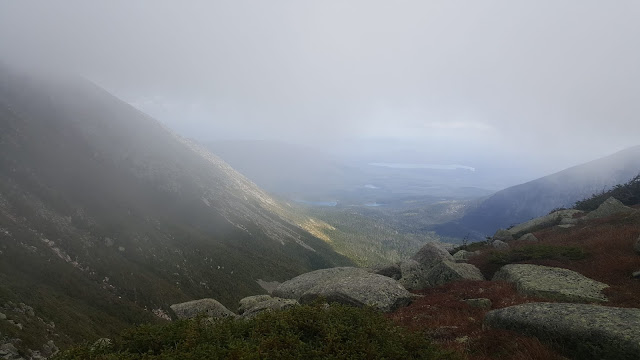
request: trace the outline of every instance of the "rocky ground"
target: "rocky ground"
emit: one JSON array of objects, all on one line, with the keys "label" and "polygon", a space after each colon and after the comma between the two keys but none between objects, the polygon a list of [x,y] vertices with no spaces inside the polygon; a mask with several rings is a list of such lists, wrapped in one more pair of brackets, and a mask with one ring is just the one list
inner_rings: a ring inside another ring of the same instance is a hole
[{"label": "rocky ground", "polygon": [[[441,345],[454,350],[467,359],[640,359],[640,281],[637,277],[640,266],[640,211],[625,206],[610,198],[599,209],[589,213],[565,210],[504,230],[499,230],[491,240],[456,249],[446,248],[443,244],[429,243],[410,259],[392,264],[384,264],[368,269],[346,267],[320,270],[304,274],[281,284],[273,292],[273,297],[264,295],[242,299],[238,316],[255,316],[258,312],[276,310],[314,301],[319,298],[357,306],[371,305],[399,324],[423,333]],[[227,313],[223,310],[212,310],[208,313]]]}]

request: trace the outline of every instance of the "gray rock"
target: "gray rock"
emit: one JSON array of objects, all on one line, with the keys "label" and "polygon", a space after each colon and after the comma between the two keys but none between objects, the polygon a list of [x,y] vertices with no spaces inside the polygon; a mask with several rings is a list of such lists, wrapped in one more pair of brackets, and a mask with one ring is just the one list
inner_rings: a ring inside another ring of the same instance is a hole
[{"label": "gray rock", "polygon": [[538,242],[539,241],[537,237],[533,234],[532,233],[528,233],[517,239],[520,241],[534,242]]},{"label": "gray rock", "polygon": [[334,268],[339,271],[325,271],[330,269],[319,270],[309,273],[303,274],[280,285],[274,292],[282,297],[296,299],[303,304],[312,302],[319,298],[324,299],[328,302],[336,302],[349,305],[360,306],[370,305],[381,311],[388,312],[411,303],[412,295],[394,279],[380,275],[370,273],[363,269],[355,268]]},{"label": "gray rock", "polygon": [[587,219],[594,219],[598,218],[607,217],[619,213],[629,213],[634,212],[634,209],[626,206],[621,202],[613,197],[610,197],[602,203],[597,209],[588,213],[584,218]]},{"label": "gray rock", "polygon": [[473,307],[487,309],[491,308],[492,304],[491,300],[487,298],[475,298],[473,299],[465,299],[462,301]]},{"label": "gray rock", "polygon": [[636,271],[632,273],[632,278],[636,279],[640,279],[640,270],[638,271]]},{"label": "gray rock", "polygon": [[498,229],[494,235],[493,234],[492,240],[497,240],[506,242],[514,240],[513,235],[510,231],[503,229]]},{"label": "gray rock", "polygon": [[171,305],[170,307],[179,319],[186,319],[195,317],[202,313],[206,313],[206,316],[214,318],[235,317],[236,315],[214,299],[207,298]]},{"label": "gray rock", "polygon": [[491,246],[496,249],[501,250],[507,250],[509,249],[509,245],[505,242],[500,240],[495,240],[491,242]]},{"label": "gray rock", "polygon": [[505,329],[536,337],[551,344],[556,346],[574,359],[629,359],[640,360],[640,309],[604,307],[596,305],[555,303],[528,303],[491,311],[485,316],[484,323],[487,327]]},{"label": "gray rock", "polygon": [[566,229],[570,228],[575,227],[575,224],[562,224],[558,225],[559,228],[563,228]]},{"label": "gray rock", "polygon": [[11,343],[2,343],[4,344],[0,344],[0,351],[4,351],[3,352],[12,357],[8,357],[8,358],[12,358],[13,356],[17,356],[19,353],[18,349]]},{"label": "gray rock", "polygon": [[273,311],[282,310],[300,305],[298,301],[293,299],[271,298],[259,302],[243,310],[242,316],[245,318],[252,318],[263,312],[268,311]]},{"label": "gray rock", "polygon": [[376,265],[370,269],[371,272],[377,274],[389,277],[398,281],[402,276],[401,268],[399,263],[394,264]]},{"label": "gray rock", "polygon": [[325,281],[331,281],[332,278],[341,276],[345,273],[353,273],[366,272],[365,270],[352,267],[338,267],[332,268],[318,270],[302,274],[292,279],[282,283],[275,289],[273,290],[272,295],[276,297],[292,299],[298,299],[308,290],[315,286],[319,283]]},{"label": "gray rock", "polygon": [[429,271],[426,276],[428,284],[431,286],[437,286],[458,280],[485,280],[484,277],[478,268],[471,264],[450,262],[448,261],[443,261],[431,269]]},{"label": "gray rock", "polygon": [[0,320],[6,320],[7,318],[7,316],[3,313],[0,312]]},{"label": "gray rock", "polygon": [[273,299],[273,297],[269,295],[254,295],[256,296],[252,296],[246,297],[244,298],[239,301],[239,306],[237,312],[239,314],[243,314],[246,310],[255,306],[259,303],[262,302],[272,299]]},{"label": "gray rock", "polygon": [[640,255],[640,235],[636,241],[635,240],[634,246],[634,250],[636,254]]},{"label": "gray rock", "polygon": [[401,270],[402,277],[399,279],[399,283],[407,290],[418,290],[430,287],[429,283],[427,279],[428,268],[426,268],[416,261],[417,260],[409,259],[401,262],[399,266]]},{"label": "gray rock", "polygon": [[600,292],[609,286],[608,285],[588,278],[576,272],[566,269],[527,264],[510,264],[502,267],[493,277],[492,281],[507,281],[515,284],[518,292],[525,295],[562,301],[577,302],[598,302],[607,301],[607,298]]},{"label": "gray rock", "polygon": [[544,216],[533,219],[513,227],[508,230],[512,235],[528,233],[540,229],[553,226],[559,224],[561,224],[566,221],[572,222],[577,220],[572,218],[577,214],[584,212],[579,210],[567,209],[569,210],[560,210]]},{"label": "gray rock", "polygon": [[471,252],[464,250],[459,250],[453,254],[453,257],[456,262],[464,262],[468,260],[470,258],[475,255],[475,252]]},{"label": "gray rock", "polygon": [[438,243],[431,242],[424,245],[411,259],[415,260],[421,265],[426,268],[430,268],[434,266],[438,263],[442,261],[455,261],[450,253],[443,246]]}]

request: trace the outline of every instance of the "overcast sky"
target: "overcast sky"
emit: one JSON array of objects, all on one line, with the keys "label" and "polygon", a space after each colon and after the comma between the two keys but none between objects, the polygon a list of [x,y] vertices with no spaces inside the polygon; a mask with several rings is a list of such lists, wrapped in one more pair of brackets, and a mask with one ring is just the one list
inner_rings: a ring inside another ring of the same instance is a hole
[{"label": "overcast sky", "polygon": [[76,71],[157,117],[183,134],[204,140],[225,138],[272,139],[316,145],[338,146],[346,141],[400,140],[442,153],[455,146],[458,153],[484,151],[488,154],[509,154],[554,170],[640,143],[640,1],[564,0],[373,1],[302,1],[155,1],[0,1],[0,60],[43,63]]}]

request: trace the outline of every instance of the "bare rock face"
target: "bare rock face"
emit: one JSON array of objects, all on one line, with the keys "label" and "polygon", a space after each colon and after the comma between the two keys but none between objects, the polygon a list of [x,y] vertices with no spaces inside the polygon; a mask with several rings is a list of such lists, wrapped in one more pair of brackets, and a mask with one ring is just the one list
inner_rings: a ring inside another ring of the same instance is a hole
[{"label": "bare rock face", "polygon": [[604,359],[640,359],[640,309],[632,308],[616,308],[585,304],[549,303],[528,303],[491,311],[485,316],[484,325],[490,328],[497,328],[510,330],[530,336],[534,336],[555,346],[572,358],[589,360]]},{"label": "bare rock face", "polygon": [[602,203],[597,209],[588,213],[584,218],[587,219],[592,219],[605,217],[622,212],[629,213],[636,211],[631,208],[626,206],[621,202],[613,197],[610,197]]},{"label": "bare rock face", "polygon": [[426,278],[430,286],[437,286],[458,280],[486,280],[478,268],[471,264],[443,261],[431,269],[427,273]]},{"label": "bare rock face", "polygon": [[431,242],[424,245],[412,258],[425,268],[430,268],[442,261],[449,261],[454,262],[455,260],[449,252],[442,246],[436,243]]},{"label": "bare rock face", "polygon": [[186,319],[195,317],[202,313],[209,317],[216,318],[231,317],[235,317],[236,315],[219,302],[213,299],[206,298],[172,305],[170,307],[179,319]]},{"label": "bare rock face", "polygon": [[390,312],[400,307],[408,305],[412,299],[412,295],[401,285],[395,280],[385,276],[371,273],[363,269],[355,268],[335,268],[319,270],[304,274],[283,283],[274,291],[274,295],[297,300],[303,304],[312,302],[319,298],[324,299],[328,302],[334,302],[356,306],[362,306],[369,305],[383,312]]},{"label": "bare rock face", "polygon": [[607,301],[607,298],[600,292],[609,286],[608,285],[591,279],[571,270],[559,268],[527,264],[510,264],[502,267],[493,277],[492,281],[507,281],[515,284],[518,291],[525,295],[562,301],[575,302],[600,302]]}]

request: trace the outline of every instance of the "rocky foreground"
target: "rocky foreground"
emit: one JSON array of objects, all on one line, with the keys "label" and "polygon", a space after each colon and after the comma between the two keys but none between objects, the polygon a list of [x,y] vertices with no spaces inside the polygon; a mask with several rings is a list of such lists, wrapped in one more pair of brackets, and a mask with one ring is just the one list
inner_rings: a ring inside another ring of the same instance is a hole
[{"label": "rocky foreground", "polygon": [[[535,337],[559,350],[566,356],[578,359],[640,359],[640,309],[628,306],[624,308],[610,306],[606,293],[610,285],[566,268],[531,264],[507,264],[496,270],[490,282],[513,284],[519,295],[528,299],[528,303],[491,309],[496,306],[490,299],[481,297],[462,299],[466,305],[487,309],[483,322],[484,329],[503,329]],[[382,265],[369,269],[342,267],[319,270],[303,274],[278,285],[271,295],[259,295],[242,299],[237,314],[229,310],[211,298],[173,305],[172,308],[178,317],[187,318],[203,312],[213,317],[253,317],[264,311],[272,311],[321,300],[361,307],[370,306],[380,311],[390,313],[407,306],[421,297],[420,291],[459,281],[488,283],[479,267],[466,262],[482,253],[459,249],[447,250],[443,244],[428,243],[410,259],[398,263]],[[508,230],[501,230],[484,246],[496,254],[508,253],[511,247],[541,242],[532,232],[543,230],[564,231],[596,219],[613,216],[638,218],[638,211],[625,206],[614,199],[609,199],[593,212],[585,214],[572,210],[565,210],[518,225]],[[635,244],[630,244],[628,253],[633,253],[633,245],[640,256],[640,237]],[[457,338],[458,342],[463,343],[465,338]]]}]

